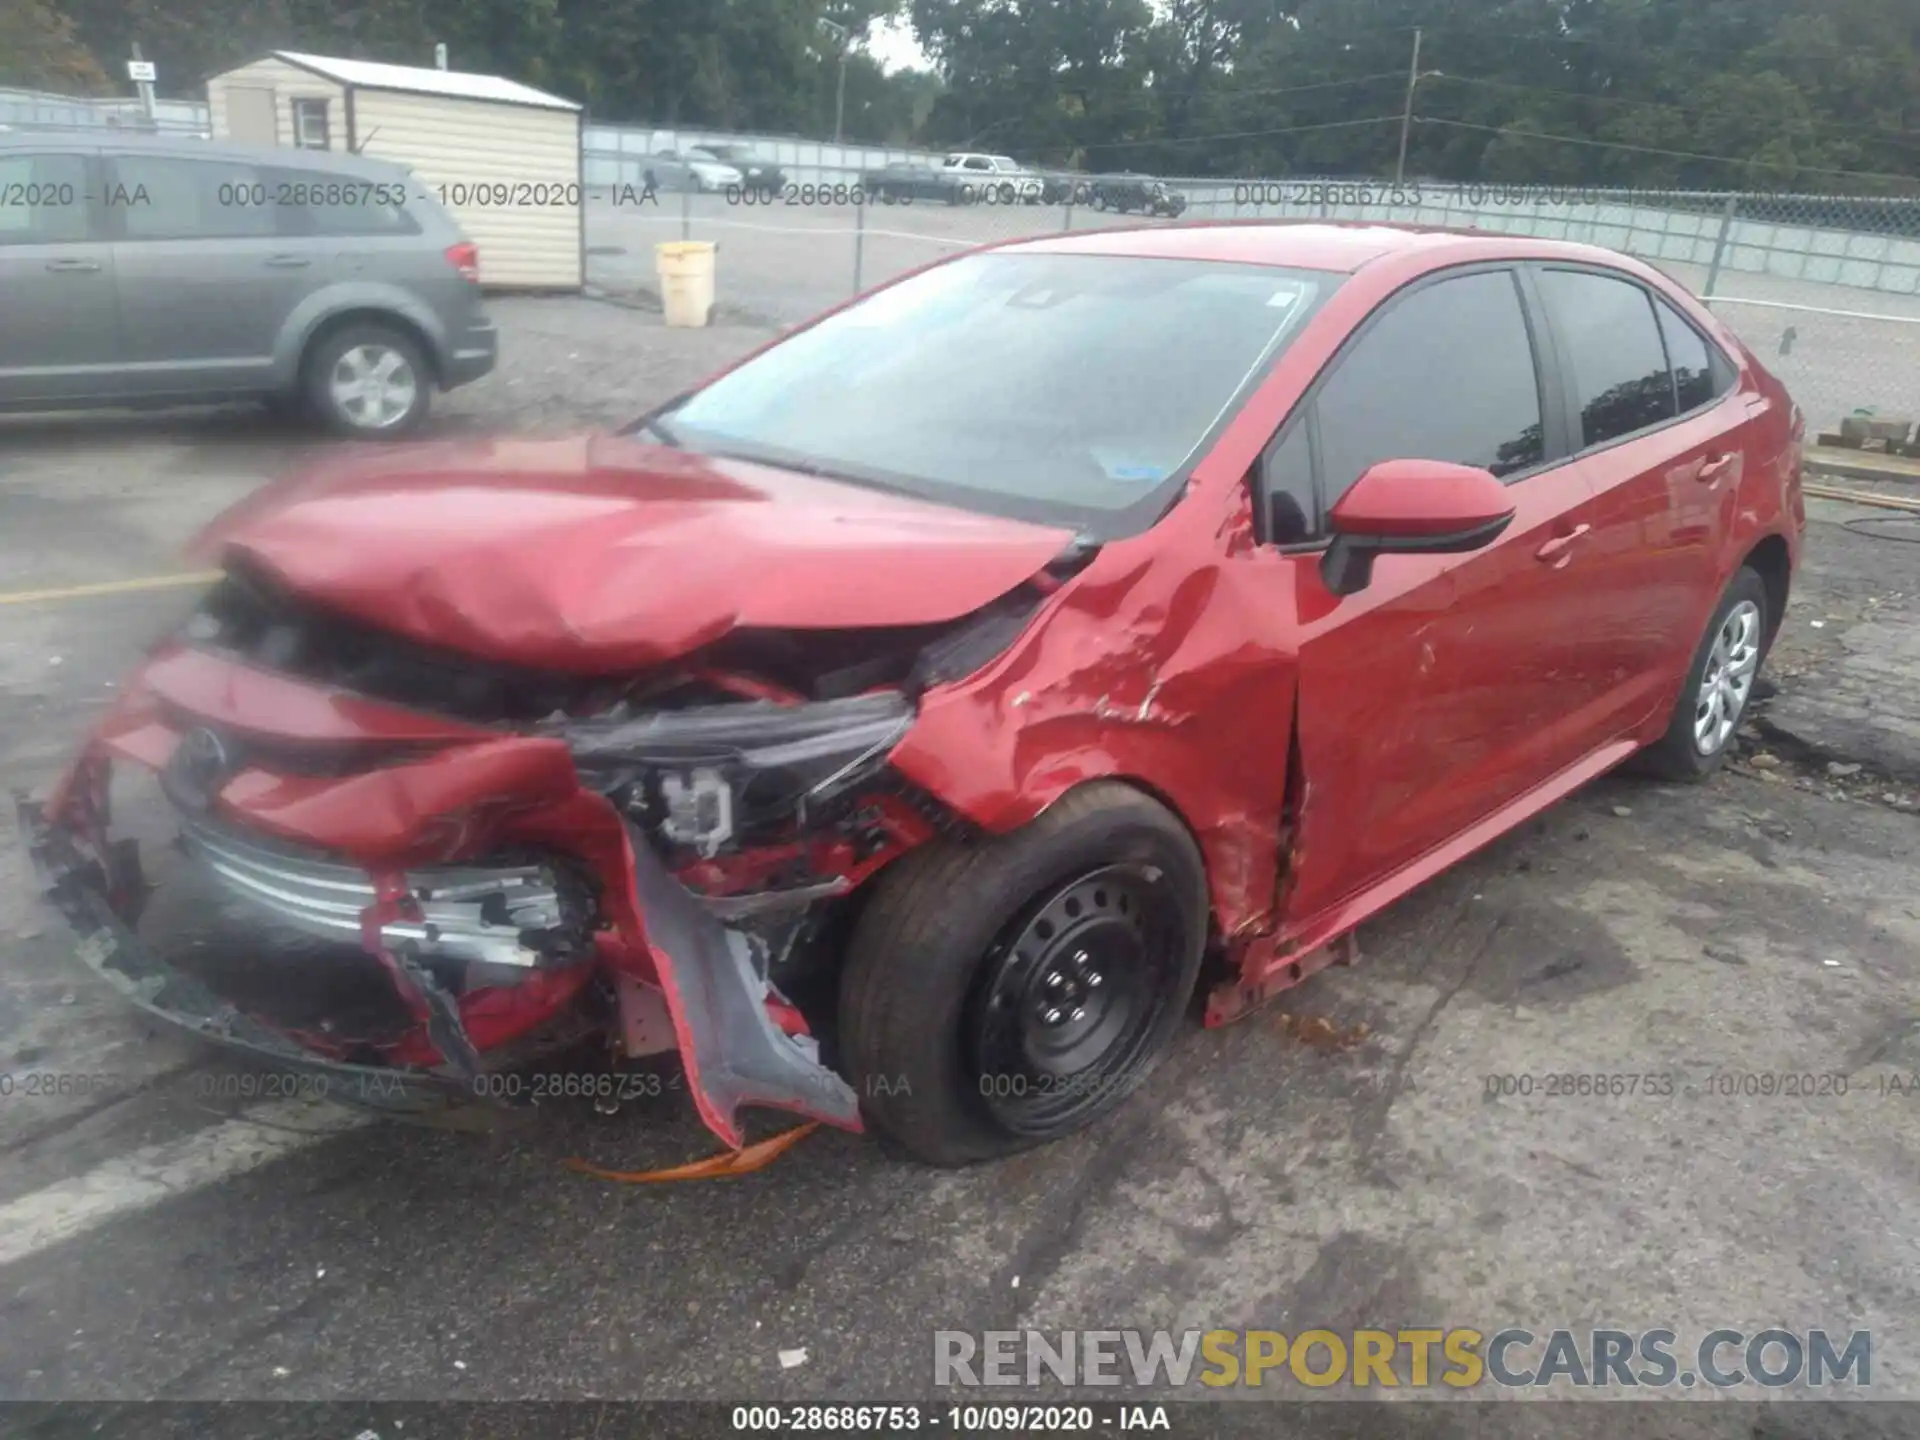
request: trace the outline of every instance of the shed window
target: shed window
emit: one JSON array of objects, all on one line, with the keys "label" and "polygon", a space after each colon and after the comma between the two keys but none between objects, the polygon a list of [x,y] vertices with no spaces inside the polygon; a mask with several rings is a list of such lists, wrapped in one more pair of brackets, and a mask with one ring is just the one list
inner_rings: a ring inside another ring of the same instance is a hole
[{"label": "shed window", "polygon": [[293,102],[294,142],[297,147],[322,150],[330,149],[328,101],[321,99],[297,99]]}]

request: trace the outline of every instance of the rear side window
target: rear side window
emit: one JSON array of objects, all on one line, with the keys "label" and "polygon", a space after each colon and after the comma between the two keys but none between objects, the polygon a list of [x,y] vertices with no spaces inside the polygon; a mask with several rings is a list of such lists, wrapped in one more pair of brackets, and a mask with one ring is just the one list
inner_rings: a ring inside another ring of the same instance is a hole
[{"label": "rear side window", "polygon": [[1655,307],[1676,389],[1679,413],[1684,414],[1708,404],[1731,388],[1733,377],[1730,366],[1725,362],[1715,364],[1708,343],[1694,327],[1665,302],[1656,298]]},{"label": "rear side window", "polygon": [[87,240],[89,206],[85,159],[80,154],[0,154],[0,246],[73,242]]},{"label": "rear side window", "polygon": [[1651,296],[1636,283],[1585,272],[1545,270],[1539,279],[1574,387],[1583,449],[1600,445],[1674,417],[1677,412],[1673,380]]},{"label": "rear side window", "polygon": [[324,237],[357,237],[418,234],[422,228],[408,206],[427,203],[402,180],[374,180],[318,170],[268,168],[265,180],[272,199],[283,210],[282,226],[291,234]]},{"label": "rear side window", "polygon": [[1320,463],[1329,507],[1372,465],[1388,459],[1428,459],[1483,467],[1502,477],[1539,463],[1544,454],[1539,384],[1529,333],[1512,273],[1493,270],[1441,281],[1392,303],[1342,360],[1316,398]]},{"label": "rear side window", "polygon": [[272,194],[261,169],[233,162],[140,155],[121,155],[110,158],[110,180],[104,196],[104,206],[125,240],[146,241],[269,237],[278,232]]}]

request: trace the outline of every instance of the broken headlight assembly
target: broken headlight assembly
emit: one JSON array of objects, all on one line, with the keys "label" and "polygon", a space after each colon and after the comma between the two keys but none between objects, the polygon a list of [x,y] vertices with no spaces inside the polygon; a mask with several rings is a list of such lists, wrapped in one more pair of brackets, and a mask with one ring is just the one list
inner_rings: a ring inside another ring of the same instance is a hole
[{"label": "broken headlight assembly", "polygon": [[566,722],[555,733],[569,745],[582,780],[665,845],[709,858],[728,848],[786,838],[832,819],[860,787],[884,770],[888,756],[910,728],[916,715],[910,698],[897,691],[883,691],[840,699],[798,704],[756,701]]}]

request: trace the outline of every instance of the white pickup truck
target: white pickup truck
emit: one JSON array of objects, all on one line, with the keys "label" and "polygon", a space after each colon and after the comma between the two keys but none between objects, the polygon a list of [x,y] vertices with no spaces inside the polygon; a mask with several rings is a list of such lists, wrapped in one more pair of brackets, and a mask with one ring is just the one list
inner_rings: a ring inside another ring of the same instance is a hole
[{"label": "white pickup truck", "polygon": [[1039,204],[1043,197],[1045,186],[1043,177],[1027,169],[1009,156],[970,152],[959,152],[946,155],[939,173],[943,183],[951,186],[950,200],[961,203]]}]

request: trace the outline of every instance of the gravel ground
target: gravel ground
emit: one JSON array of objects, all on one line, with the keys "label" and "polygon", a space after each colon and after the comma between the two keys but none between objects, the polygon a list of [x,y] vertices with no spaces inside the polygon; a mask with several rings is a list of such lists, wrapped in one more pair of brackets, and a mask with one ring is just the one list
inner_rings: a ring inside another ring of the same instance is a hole
[{"label": "gravel ground", "polygon": [[716,324],[701,329],[668,329],[654,306],[601,299],[507,297],[490,305],[505,338],[499,367],[483,380],[440,397],[437,419],[443,430],[495,429],[536,434],[619,425],[740,357],[777,333],[771,326],[752,324],[729,307],[721,309]]}]

